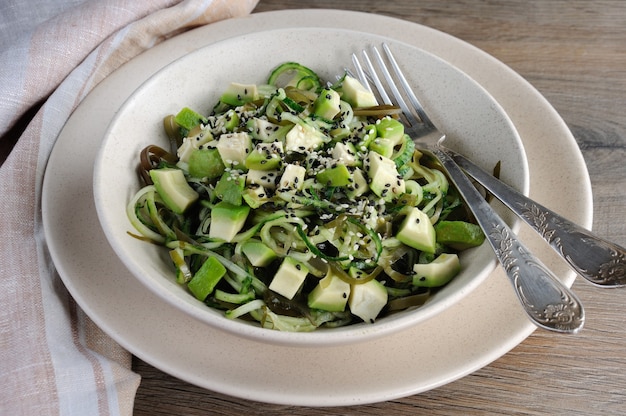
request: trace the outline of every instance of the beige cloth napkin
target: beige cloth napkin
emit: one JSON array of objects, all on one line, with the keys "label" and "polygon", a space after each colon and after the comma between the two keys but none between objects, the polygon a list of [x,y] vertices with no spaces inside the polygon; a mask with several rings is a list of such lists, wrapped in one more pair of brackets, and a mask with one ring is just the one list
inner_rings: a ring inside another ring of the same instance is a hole
[{"label": "beige cloth napkin", "polygon": [[[92,323],[67,293],[47,253],[41,218],[40,194],[46,162],[57,137],[71,113],[92,88],[122,64],[155,44],[191,28],[251,12],[258,0],[3,0],[0,5],[0,141],[18,141],[0,168],[0,355],[0,415],[132,415],[134,397],[141,379],[130,368],[131,356]],[[27,128],[16,134],[15,124],[26,119]]]}]

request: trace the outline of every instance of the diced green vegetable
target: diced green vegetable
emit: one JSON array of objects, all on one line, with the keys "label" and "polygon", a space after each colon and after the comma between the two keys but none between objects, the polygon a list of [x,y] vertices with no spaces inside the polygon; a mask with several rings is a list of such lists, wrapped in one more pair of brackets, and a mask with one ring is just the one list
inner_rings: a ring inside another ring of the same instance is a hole
[{"label": "diced green vegetable", "polygon": [[222,95],[220,99],[221,102],[234,106],[239,106],[245,103],[259,99],[258,89],[256,84],[243,84],[232,82],[228,87]]},{"label": "diced green vegetable", "polygon": [[209,237],[225,241],[230,242],[243,227],[250,211],[250,207],[244,204],[240,205],[234,205],[228,202],[222,201],[215,205],[211,211],[211,220],[209,233]]},{"label": "diced green vegetable", "polygon": [[401,242],[409,246],[428,253],[434,253],[436,248],[436,235],[435,230],[428,216],[417,207],[412,207],[404,219],[400,226],[396,236]]},{"label": "diced green vegetable", "polygon": [[331,89],[323,89],[318,96],[314,104],[314,114],[327,120],[332,120],[340,111],[340,98],[339,93]]},{"label": "diced green vegetable", "polygon": [[205,149],[199,149],[192,152],[188,161],[189,166],[188,169],[191,177],[199,178],[203,178],[205,177],[211,179],[219,177],[223,174],[225,167],[223,163],[218,150],[214,148],[207,148]]},{"label": "diced green vegetable", "polygon": [[350,285],[334,273],[330,268],[327,275],[319,281],[317,285],[308,295],[308,306],[315,309],[319,309],[334,312],[344,311],[349,297],[351,288]]},{"label": "diced green vegetable", "polygon": [[238,206],[242,204],[242,195],[245,184],[245,177],[232,173],[232,171],[228,171],[224,173],[216,184],[215,191],[216,196],[223,201],[233,205]]},{"label": "diced green vegetable", "polygon": [[249,169],[258,170],[273,170],[278,168],[282,165],[283,151],[283,147],[282,142],[273,142],[269,143],[257,143],[253,150],[249,153],[245,159],[245,167]]},{"label": "diced green vegetable", "polygon": [[304,282],[309,270],[305,264],[290,257],[286,257],[281,264],[269,287],[269,289],[289,299],[293,298]]},{"label": "diced green vegetable", "polygon": [[188,282],[187,287],[197,299],[203,301],[208,295],[212,293],[215,287],[226,273],[226,268],[214,257],[208,257],[200,268],[194,275],[192,279]]},{"label": "diced green vegetable", "polygon": [[402,123],[395,119],[387,117],[380,120],[376,123],[377,137],[387,139],[396,144],[400,142],[403,137],[404,133],[404,127]]},{"label": "diced green vegetable", "polygon": [[399,176],[395,163],[391,160],[375,152],[369,152],[367,160],[367,172],[371,180],[369,185],[371,190],[378,196],[388,202],[392,200],[405,192],[405,183],[403,178]]},{"label": "diced green vegetable", "polygon": [[181,109],[179,113],[175,116],[175,120],[177,124],[187,130],[191,130],[200,124],[204,124],[207,122],[207,118],[201,115],[195,111],[186,107]]},{"label": "diced green vegetable", "polygon": [[367,90],[359,81],[354,78],[349,76],[345,76],[342,87],[343,96],[341,97],[348,102],[354,107],[372,107],[377,105],[377,101],[373,93]]},{"label": "diced green vegetable", "polygon": [[286,135],[285,140],[285,152],[297,152],[301,153],[314,150],[320,147],[325,142],[325,136],[320,131],[309,125],[304,123],[300,123],[293,126]]},{"label": "diced green vegetable", "polygon": [[330,186],[337,187],[345,186],[351,183],[352,176],[345,165],[341,163],[339,163],[323,170],[316,175],[316,179],[322,184],[326,186]]},{"label": "diced green vegetable", "polygon": [[435,225],[436,237],[438,242],[457,250],[463,250],[481,245],[485,241],[485,236],[479,225],[463,221],[440,221]]},{"label": "diced green vegetable", "polygon": [[269,247],[261,241],[255,240],[249,240],[242,244],[242,251],[246,256],[252,265],[256,267],[266,267],[273,261],[277,258],[277,254]]},{"label": "diced green vegetable", "polygon": [[252,148],[252,143],[250,135],[245,132],[234,132],[236,133],[224,134],[221,135],[215,147],[216,147],[224,164],[230,167],[236,167],[240,168],[245,166],[245,162],[248,155]]},{"label": "diced green vegetable", "polygon": [[174,212],[178,214],[182,214],[198,199],[199,195],[187,182],[182,170],[170,168],[150,170],[150,176],[159,195],[167,206]]},{"label": "diced green vegetable", "polygon": [[457,255],[455,254],[442,253],[434,260],[430,263],[426,264],[415,264],[413,267],[414,274],[413,279],[413,285],[424,287],[437,287],[442,286],[449,282],[460,270],[461,266]]},{"label": "diced green vegetable", "polygon": [[368,323],[373,323],[382,309],[387,304],[388,296],[387,291],[383,285],[377,280],[369,280],[368,282],[360,284],[355,284],[351,285],[351,290],[349,298],[349,306],[352,313]]}]

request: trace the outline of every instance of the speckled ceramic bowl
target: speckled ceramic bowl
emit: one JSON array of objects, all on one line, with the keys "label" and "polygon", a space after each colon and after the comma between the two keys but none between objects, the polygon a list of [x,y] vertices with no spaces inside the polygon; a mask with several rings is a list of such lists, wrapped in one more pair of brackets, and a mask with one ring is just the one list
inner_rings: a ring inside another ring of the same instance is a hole
[{"label": "speckled ceramic bowl", "polygon": [[[94,193],[98,216],[107,239],[118,256],[135,277],[164,301],[184,311],[189,318],[199,320],[213,327],[251,339],[283,345],[330,346],[364,341],[407,328],[432,317],[459,301],[481,283],[496,266],[493,254],[487,244],[464,252],[460,255],[462,272],[421,307],[378,319],[374,324],[359,324],[333,329],[322,329],[308,333],[290,333],[264,329],[253,323],[225,318],[222,312],[210,308],[198,301],[183,287],[176,283],[173,269],[166,249],[131,238],[127,233],[134,231],[125,213],[127,203],[141,185],[136,172],[139,151],[150,143],[168,147],[168,141],[162,129],[162,120],[165,115],[175,113],[185,106],[207,112],[229,82],[262,83],[272,68],[284,61],[296,61],[310,67],[326,79],[330,79],[350,63],[350,54],[372,45],[389,44],[435,123],[448,134],[447,145],[471,158],[480,165],[491,169],[499,160],[502,165],[501,178],[526,194],[528,187],[528,171],[524,149],[516,130],[503,110],[480,85],[446,62],[431,54],[403,43],[361,32],[330,29],[324,31],[303,28],[269,31],[229,39],[192,52],[166,67],[143,84],[121,108],[109,127],[97,157],[94,173]],[[518,221],[500,205],[494,202],[495,207],[515,230]]]}]

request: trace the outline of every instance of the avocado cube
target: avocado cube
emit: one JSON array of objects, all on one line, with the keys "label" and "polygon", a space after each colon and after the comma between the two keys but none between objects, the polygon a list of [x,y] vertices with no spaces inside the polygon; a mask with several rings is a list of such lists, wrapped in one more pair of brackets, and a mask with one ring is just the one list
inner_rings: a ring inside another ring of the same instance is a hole
[{"label": "avocado cube", "polygon": [[160,169],[153,169],[149,171],[150,176],[153,182],[157,192],[167,207],[177,214],[182,214],[198,199],[199,195],[188,183],[182,170],[173,168],[164,168]]},{"label": "avocado cube", "polygon": [[349,143],[337,142],[333,148],[331,154],[333,158],[339,162],[344,164],[347,166],[357,166],[359,163],[356,156],[356,151],[353,144]]},{"label": "avocado cube", "polygon": [[316,176],[316,180],[321,184],[325,186],[334,187],[339,187],[349,185],[351,182],[352,176],[345,165],[341,163],[336,164],[319,172]]},{"label": "avocado cube", "polygon": [[285,139],[285,152],[289,153],[292,152],[302,153],[314,150],[320,147],[325,142],[325,137],[322,132],[319,131],[313,127],[303,122],[295,125],[287,133]]},{"label": "avocado cube", "polygon": [[262,118],[254,117],[247,120],[246,127],[254,139],[262,142],[283,141],[287,131],[292,127],[289,125],[280,126]]},{"label": "avocado cube", "polygon": [[313,110],[315,115],[327,120],[332,120],[340,111],[340,98],[339,93],[331,89],[323,89],[320,93],[315,101]]},{"label": "avocado cube", "polygon": [[207,128],[206,130],[202,130],[196,134],[182,139],[182,143],[177,150],[177,155],[180,161],[188,163],[190,157],[192,153],[196,150],[203,148],[205,144],[210,142],[214,140],[212,133]]},{"label": "avocado cube", "polygon": [[257,143],[255,147],[245,158],[245,165],[247,169],[262,170],[272,170],[277,169],[281,166],[283,157],[283,143],[276,141],[278,142],[264,143]]},{"label": "avocado cube", "polygon": [[374,279],[360,284],[352,284],[348,302],[351,313],[359,317],[366,323],[373,323],[380,312],[387,303],[388,297],[386,288],[378,281]]},{"label": "avocado cube", "polygon": [[249,240],[242,244],[242,250],[243,254],[247,257],[250,263],[255,267],[266,267],[273,261],[277,258],[277,254],[269,247],[261,241],[255,240]]},{"label": "avocado cube", "polygon": [[225,171],[215,186],[215,195],[221,200],[237,206],[242,205],[242,195],[245,184],[245,178],[242,176],[237,174],[232,171]]},{"label": "avocado cube", "polygon": [[394,152],[395,143],[391,139],[381,138],[377,137],[369,143],[369,150],[377,153],[387,158],[391,158]]},{"label": "avocado cube", "polygon": [[200,124],[207,124],[207,118],[201,115],[195,111],[187,107],[183,107],[175,117],[175,122],[180,126],[187,130],[191,130],[192,129]]},{"label": "avocado cube", "polygon": [[353,199],[364,194],[369,190],[369,186],[362,170],[356,167],[352,173],[352,181],[347,187],[346,195],[350,198]]},{"label": "avocado cube", "polygon": [[246,184],[249,186],[254,185],[258,185],[263,187],[266,189],[275,189],[277,184],[279,180],[280,170],[271,170],[269,171],[252,169],[247,172],[246,177]]},{"label": "avocado cube", "polygon": [[250,206],[243,204],[238,206],[224,201],[221,201],[214,206],[211,211],[211,221],[209,231],[209,237],[221,240],[228,242],[232,242],[232,240],[235,236],[243,227],[250,211]]},{"label": "avocado cube", "polygon": [[485,239],[485,235],[479,225],[462,221],[453,221],[441,220],[435,226],[436,236],[437,242],[457,250],[463,250],[481,245]]},{"label": "avocado cube", "polygon": [[264,187],[259,185],[250,185],[244,189],[242,195],[243,199],[251,208],[255,209],[266,203],[270,200]]},{"label": "avocado cube", "polygon": [[344,311],[351,289],[350,284],[344,281],[329,268],[327,275],[319,281],[316,287],[308,294],[308,307],[315,309],[319,309],[334,312]]},{"label": "avocado cube", "polygon": [[191,154],[188,161],[188,168],[190,176],[196,178],[207,178],[212,179],[221,176],[224,172],[225,167],[223,163],[218,150],[214,148],[206,148],[202,149],[194,150]]},{"label": "avocado cube", "polygon": [[234,106],[240,106],[248,102],[253,101],[259,99],[258,87],[254,84],[243,84],[232,82],[227,88],[222,95],[220,99],[221,102]]},{"label": "avocado cube", "polygon": [[389,117],[387,117],[377,121],[376,124],[377,137],[387,139],[391,141],[394,145],[399,143],[403,137],[404,133],[404,125],[397,120]]},{"label": "avocado cube", "polygon": [[224,164],[231,167],[243,168],[245,165],[245,161],[252,148],[252,143],[250,135],[245,132],[240,132],[236,133],[229,133],[221,135],[215,147],[216,147]]},{"label": "avocado cube", "polygon": [[223,123],[223,127],[226,131],[231,132],[235,131],[235,130],[239,125],[240,118],[239,114],[233,109],[231,109],[222,114],[218,122]]},{"label": "avocado cube", "polygon": [[399,228],[396,238],[403,243],[418,250],[428,253],[435,253],[436,247],[436,233],[428,215],[416,207],[412,207],[403,220]]},{"label": "avocado cube", "polygon": [[458,274],[461,268],[460,262],[458,256],[455,254],[443,253],[430,263],[426,264],[415,264],[413,268],[414,273],[413,278],[413,285],[421,287],[438,287],[447,284],[452,278]]},{"label": "avocado cube", "polygon": [[226,268],[214,257],[208,257],[194,275],[192,279],[188,282],[187,287],[198,300],[203,301],[212,293],[214,289],[226,272]]},{"label": "avocado cube", "polygon": [[382,198],[387,202],[391,202],[392,200],[405,192],[406,188],[404,179],[398,173],[396,165],[392,160],[374,152],[369,152],[366,161],[366,165],[367,173],[370,179],[370,189],[377,195]]},{"label": "avocado cube", "polygon": [[298,165],[292,164],[287,164],[285,167],[279,183],[280,190],[301,190],[304,183],[305,178],[306,174],[306,168]]},{"label": "avocado cube", "polygon": [[342,99],[344,100],[354,107],[359,108],[373,107],[377,105],[377,101],[373,93],[365,88],[358,80],[350,76],[345,76],[342,85]]},{"label": "avocado cube", "polygon": [[376,129],[375,125],[369,125],[365,126],[360,130],[362,130],[361,137],[359,142],[355,144],[355,149],[360,152],[365,153],[369,148],[372,142],[376,137]]},{"label": "avocado cube", "polygon": [[290,257],[285,257],[275,275],[269,286],[269,289],[289,299],[293,298],[302,285],[309,271],[308,267],[304,264]]}]

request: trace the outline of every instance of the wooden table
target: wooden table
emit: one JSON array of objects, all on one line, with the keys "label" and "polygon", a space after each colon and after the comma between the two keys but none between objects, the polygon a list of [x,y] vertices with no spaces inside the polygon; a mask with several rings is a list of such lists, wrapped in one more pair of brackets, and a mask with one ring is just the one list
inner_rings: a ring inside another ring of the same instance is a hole
[{"label": "wooden table", "polygon": [[[626,1],[570,1],[543,0],[523,1],[357,0],[310,0],[306,3],[295,0],[261,0],[254,12],[306,7],[317,8],[336,8],[371,12],[400,18],[436,28],[469,42],[504,62],[533,84],[559,112],[575,136],[588,167],[593,190],[594,214],[593,229],[599,234],[626,247],[626,44]],[[490,365],[448,385],[414,396],[377,404],[335,408],[306,408],[263,404],[217,394],[180,381],[136,359],[133,367],[143,378],[135,400],[135,415],[228,415],[251,414],[294,415],[366,414],[405,415],[425,414],[432,415],[504,414],[556,415],[560,414],[601,415],[626,413],[626,321],[623,317],[626,309],[626,290],[601,290],[577,278],[573,287],[585,304],[587,315],[586,326],[579,335],[567,336],[537,331],[513,350]]]}]

